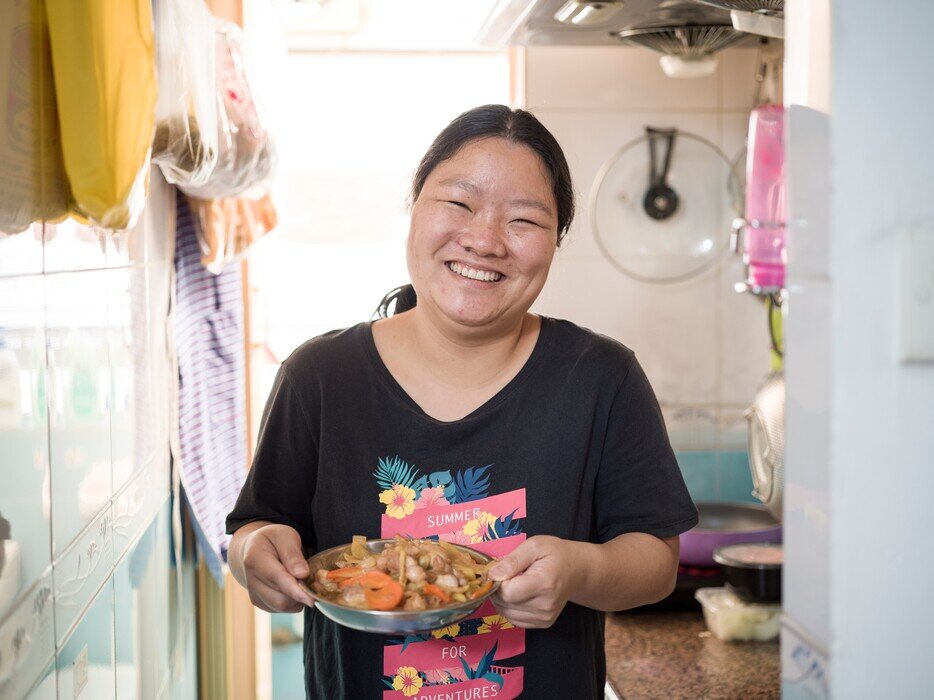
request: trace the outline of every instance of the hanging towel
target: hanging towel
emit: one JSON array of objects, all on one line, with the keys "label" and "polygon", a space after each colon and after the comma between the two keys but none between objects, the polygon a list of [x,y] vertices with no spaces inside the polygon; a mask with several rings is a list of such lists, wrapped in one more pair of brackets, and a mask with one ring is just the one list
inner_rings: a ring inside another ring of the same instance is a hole
[{"label": "hanging towel", "polygon": [[223,585],[223,570],[229,539],[225,532],[225,517],[232,509],[245,478],[247,456],[246,439],[245,372],[241,277],[239,263],[233,263],[217,276],[204,269],[193,217],[183,194],[178,193],[176,198],[175,301],[172,315],[174,338],[178,364],[178,415],[177,466],[206,564],[219,585]]}]

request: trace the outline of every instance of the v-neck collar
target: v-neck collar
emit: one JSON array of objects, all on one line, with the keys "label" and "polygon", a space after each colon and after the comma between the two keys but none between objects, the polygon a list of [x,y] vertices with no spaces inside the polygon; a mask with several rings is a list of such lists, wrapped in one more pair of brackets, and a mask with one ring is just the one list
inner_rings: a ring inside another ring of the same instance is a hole
[{"label": "v-neck collar", "polygon": [[534,371],[540,362],[551,339],[553,327],[553,319],[540,315],[541,320],[538,337],[530,355],[516,374],[498,391],[491,397],[464,417],[451,421],[443,421],[428,414],[405,390],[392,374],[379,354],[372,331],[373,321],[369,321],[363,324],[366,351],[380,380],[395,398],[409,410],[415,413],[426,421],[442,426],[457,426],[480,418],[496,408],[521,386]]}]

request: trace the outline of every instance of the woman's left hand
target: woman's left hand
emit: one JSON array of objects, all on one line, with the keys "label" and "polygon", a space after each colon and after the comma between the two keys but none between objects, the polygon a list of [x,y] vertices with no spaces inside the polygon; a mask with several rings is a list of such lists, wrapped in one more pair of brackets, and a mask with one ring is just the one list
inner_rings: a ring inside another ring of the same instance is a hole
[{"label": "woman's left hand", "polygon": [[500,590],[493,597],[493,602],[500,614],[517,627],[530,628],[546,628],[552,625],[567,603],[579,577],[581,565],[578,549],[579,543],[550,536],[534,536],[522,543],[489,570],[489,577],[493,580],[502,582]]}]

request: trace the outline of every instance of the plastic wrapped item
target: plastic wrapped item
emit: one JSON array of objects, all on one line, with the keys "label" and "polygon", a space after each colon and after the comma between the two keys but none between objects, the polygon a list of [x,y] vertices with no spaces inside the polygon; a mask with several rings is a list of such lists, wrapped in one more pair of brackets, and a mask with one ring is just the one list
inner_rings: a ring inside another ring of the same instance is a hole
[{"label": "plastic wrapped item", "polygon": [[0,5],[0,116],[3,126],[0,130],[0,235],[24,232],[35,220],[57,221],[67,214],[69,199],[62,155],[47,25],[43,0],[3,0]]},{"label": "plastic wrapped item", "polygon": [[201,0],[161,0],[154,5],[154,16],[158,85],[158,99],[156,107],[156,130],[153,144],[152,159],[160,168],[167,181],[180,185],[200,186],[206,183],[216,165],[218,144],[217,119],[217,96],[214,19]]},{"label": "plastic wrapped item", "polygon": [[65,168],[75,202],[75,213],[104,228],[121,229],[133,226],[144,206],[149,174],[149,157],[153,136],[156,90],[151,0],[82,0],[46,0],[46,5]]},{"label": "plastic wrapped item", "polygon": [[190,205],[197,221],[196,230],[202,255],[201,262],[212,274],[220,274],[231,261],[241,254],[254,242],[277,225],[277,214],[269,194],[259,199],[235,198],[212,200],[190,199]]},{"label": "plastic wrapped item", "polygon": [[744,602],[725,588],[701,588],[696,591],[695,596],[702,605],[705,622],[711,633],[718,639],[725,641],[771,641],[779,635],[781,624],[781,606],[777,604],[756,604]]},{"label": "plastic wrapped item", "polygon": [[259,107],[253,97],[244,66],[241,48],[242,35],[239,28],[234,24],[216,19],[217,112],[218,158],[213,172],[207,182],[200,186],[180,184],[180,189],[191,197],[208,200],[234,197],[261,185],[273,170],[275,157],[272,139],[264,126]]}]

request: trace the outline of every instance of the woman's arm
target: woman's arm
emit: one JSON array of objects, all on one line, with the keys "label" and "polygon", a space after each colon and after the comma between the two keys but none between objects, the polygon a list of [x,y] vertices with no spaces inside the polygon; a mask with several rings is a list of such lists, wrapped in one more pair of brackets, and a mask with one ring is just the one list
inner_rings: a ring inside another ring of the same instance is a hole
[{"label": "woman's arm", "polygon": [[260,521],[254,521],[240,527],[233,535],[228,551],[228,562],[234,578],[247,589],[254,605],[269,612],[299,612],[304,605],[313,605],[313,600],[298,586],[298,579],[308,576],[308,566],[302,553],[301,540],[297,531],[289,526]]},{"label": "woman's arm", "polygon": [[679,537],[660,539],[648,534],[635,532],[620,535],[604,544],[596,544],[565,540],[549,536],[535,536],[520,545],[490,570],[490,578],[502,581],[502,586],[494,600],[501,614],[519,627],[550,627],[569,601],[587,607],[604,611],[622,610],[658,601],[668,595],[674,588],[679,552]]}]

